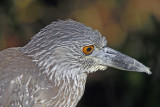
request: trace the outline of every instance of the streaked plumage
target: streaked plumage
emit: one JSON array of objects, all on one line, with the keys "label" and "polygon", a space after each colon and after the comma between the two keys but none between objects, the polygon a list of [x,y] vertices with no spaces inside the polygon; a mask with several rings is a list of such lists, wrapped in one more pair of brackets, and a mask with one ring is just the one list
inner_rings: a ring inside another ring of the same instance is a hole
[{"label": "streaked plumage", "polygon": [[[133,71],[145,72],[150,73],[149,69],[142,64],[135,60],[118,52],[107,47],[107,42],[105,38],[97,31],[95,31],[88,27],[78,22],[71,20],[61,21],[61,20],[52,23],[44,28],[37,34],[33,37],[29,43],[23,47],[21,47],[6,49],[0,52],[0,105],[4,107],[8,106],[15,107],[48,107],[75,107],[82,96],[84,92],[86,79],[87,79],[87,74],[94,72],[98,70],[105,70],[109,66],[121,69]],[[92,53],[88,55],[83,53],[82,48],[90,45],[94,45],[94,49]],[[121,61],[123,61],[121,65]]]}]

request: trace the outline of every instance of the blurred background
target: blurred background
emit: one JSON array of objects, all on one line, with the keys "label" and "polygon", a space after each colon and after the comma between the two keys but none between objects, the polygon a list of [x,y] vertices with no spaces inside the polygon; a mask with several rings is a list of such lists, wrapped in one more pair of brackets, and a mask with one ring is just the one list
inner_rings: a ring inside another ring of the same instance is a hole
[{"label": "blurred background", "polygon": [[153,75],[148,75],[144,73],[130,72],[123,71],[110,68],[105,71],[97,72],[89,75],[88,80],[86,86],[86,90],[83,97],[79,103],[77,107],[160,107],[160,0],[0,0],[0,50],[11,47],[18,46],[23,46],[29,41],[32,36],[38,32],[42,28],[54,21],[58,19],[63,19],[63,20],[71,18],[72,19],[83,23],[91,27],[100,31],[102,35],[107,37],[108,42],[108,46],[128,55],[136,59],[151,68]]}]

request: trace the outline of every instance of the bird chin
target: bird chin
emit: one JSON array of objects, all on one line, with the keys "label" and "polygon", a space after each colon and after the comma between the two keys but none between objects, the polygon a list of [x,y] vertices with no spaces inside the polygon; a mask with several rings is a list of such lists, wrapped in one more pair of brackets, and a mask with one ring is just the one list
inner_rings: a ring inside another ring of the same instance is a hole
[{"label": "bird chin", "polygon": [[102,65],[95,65],[97,66],[92,66],[89,70],[88,69],[89,73],[91,73],[95,72],[99,70],[105,70],[109,67]]}]

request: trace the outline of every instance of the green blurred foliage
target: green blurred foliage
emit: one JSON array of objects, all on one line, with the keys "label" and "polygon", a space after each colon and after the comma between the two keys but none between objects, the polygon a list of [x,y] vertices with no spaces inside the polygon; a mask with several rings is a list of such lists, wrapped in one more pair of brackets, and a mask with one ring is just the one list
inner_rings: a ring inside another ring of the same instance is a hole
[{"label": "green blurred foliage", "polygon": [[22,46],[26,44],[34,34],[35,34],[42,28],[53,21],[59,19],[66,19],[71,18],[78,21],[82,22],[91,27],[100,31],[103,35],[107,37],[108,43],[112,48],[115,48],[124,53],[130,56],[135,58],[146,65],[150,67],[153,74],[149,76],[145,74],[141,73],[131,72],[126,72],[110,68],[103,72],[97,72],[90,75],[89,76],[86,87],[86,90],[82,99],[79,103],[77,107],[160,107],[160,65],[160,10],[160,0],[93,0],[29,0],[0,0],[0,50],[11,47],[18,46]]}]

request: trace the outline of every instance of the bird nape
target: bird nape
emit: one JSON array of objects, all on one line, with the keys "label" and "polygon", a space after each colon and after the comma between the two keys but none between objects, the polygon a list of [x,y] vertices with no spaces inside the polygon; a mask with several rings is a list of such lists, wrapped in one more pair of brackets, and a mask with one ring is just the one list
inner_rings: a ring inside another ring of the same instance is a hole
[{"label": "bird nape", "polygon": [[108,47],[107,45],[107,41],[98,31],[70,19],[65,21],[60,20],[52,23],[44,28],[38,33],[34,35],[30,42],[23,47],[17,47],[6,49],[0,52],[0,106],[3,107],[9,106],[18,107],[47,107],[45,106],[53,107],[75,107],[81,98],[84,92],[86,79],[87,79],[87,74],[94,72],[98,70],[104,70],[108,67],[112,67],[128,71],[147,72],[145,73],[151,74],[149,68],[145,66],[141,63],[130,57]]}]

